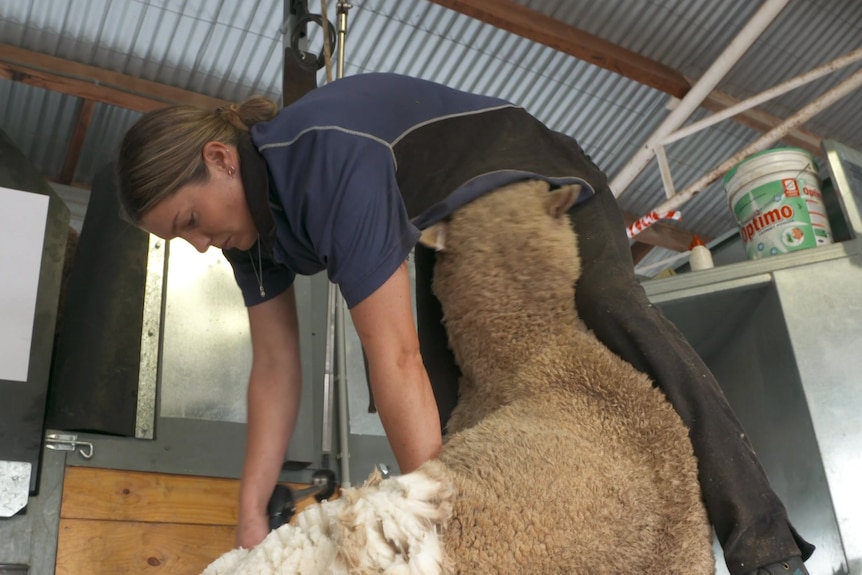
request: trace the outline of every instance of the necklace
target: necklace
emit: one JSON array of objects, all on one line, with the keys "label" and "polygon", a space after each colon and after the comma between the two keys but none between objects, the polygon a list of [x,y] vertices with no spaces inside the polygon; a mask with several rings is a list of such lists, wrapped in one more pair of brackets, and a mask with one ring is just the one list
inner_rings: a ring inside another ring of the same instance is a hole
[{"label": "necklace", "polygon": [[254,261],[252,257],[250,252],[247,252],[253,269],[254,275],[257,281],[259,286],[260,296],[265,297],[266,293],[263,285],[262,274],[263,270],[261,252],[260,239],[259,237],[257,241],[258,255],[258,265],[260,269],[259,273],[255,266]]}]

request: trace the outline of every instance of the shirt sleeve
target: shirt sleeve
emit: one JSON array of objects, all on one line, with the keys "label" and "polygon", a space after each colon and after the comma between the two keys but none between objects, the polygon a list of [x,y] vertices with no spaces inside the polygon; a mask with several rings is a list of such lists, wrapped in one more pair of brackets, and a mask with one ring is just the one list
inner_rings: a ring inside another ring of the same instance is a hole
[{"label": "shirt sleeve", "polygon": [[[287,267],[274,262],[271,256],[263,250],[258,261],[257,243],[248,251],[236,249],[223,250],[223,254],[231,265],[237,283],[241,290],[245,305],[249,307],[266,301],[273,298],[282,293],[294,283],[295,273]],[[261,284],[265,294],[261,297]]]},{"label": "shirt sleeve", "polygon": [[[310,231],[321,261],[325,262],[330,281],[339,285],[348,307],[353,307],[377,290],[398,268],[406,259],[418,240],[420,232],[409,220],[396,177],[394,158],[390,148],[386,143],[365,135],[337,132],[330,135],[329,158],[326,164],[330,185],[311,194],[313,210],[325,216],[325,223]],[[312,218],[320,223],[322,218]]]}]

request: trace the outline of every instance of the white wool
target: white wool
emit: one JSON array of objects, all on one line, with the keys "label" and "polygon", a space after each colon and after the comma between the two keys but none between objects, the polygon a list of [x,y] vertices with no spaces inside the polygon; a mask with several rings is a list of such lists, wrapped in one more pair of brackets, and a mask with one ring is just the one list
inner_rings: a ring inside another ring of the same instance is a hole
[{"label": "white wool", "polygon": [[209,565],[201,575],[213,575],[235,573],[235,566],[241,562],[248,554],[248,550],[242,548],[238,548],[230,551],[224,554]]},{"label": "white wool", "polygon": [[438,530],[448,519],[451,512],[451,487],[443,480],[434,478],[420,470],[410,474],[383,480],[375,474],[362,487],[344,490],[339,499],[310,506],[297,516],[294,524],[285,525],[272,532],[253,550],[235,549],[223,555],[208,566],[201,575],[282,575],[347,574],[349,570],[377,572],[389,575],[439,575],[446,572],[446,561]]}]

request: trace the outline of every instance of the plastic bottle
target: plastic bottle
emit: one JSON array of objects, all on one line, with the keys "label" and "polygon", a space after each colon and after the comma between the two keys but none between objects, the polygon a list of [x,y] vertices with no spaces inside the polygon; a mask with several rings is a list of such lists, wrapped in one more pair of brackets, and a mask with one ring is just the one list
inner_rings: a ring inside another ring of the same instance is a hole
[{"label": "plastic bottle", "polygon": [[690,252],[689,261],[691,271],[696,271],[713,268],[714,264],[711,253],[697,235],[694,235],[692,242],[689,248]]}]

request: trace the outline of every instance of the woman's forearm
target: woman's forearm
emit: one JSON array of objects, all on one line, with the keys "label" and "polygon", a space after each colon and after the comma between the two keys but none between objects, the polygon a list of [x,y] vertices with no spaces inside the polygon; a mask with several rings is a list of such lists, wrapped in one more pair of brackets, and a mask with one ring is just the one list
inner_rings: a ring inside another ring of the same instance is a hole
[{"label": "woman's forearm", "polygon": [[421,357],[419,343],[411,309],[409,273],[405,262],[373,293],[351,309],[351,315],[368,360],[372,391],[384,429],[402,473],[408,473],[438,454],[442,444],[442,437],[437,406],[426,370]]},{"label": "woman's forearm", "polygon": [[266,506],[280,472],[289,441],[297,419],[301,390],[301,376],[298,370],[294,373],[274,373],[270,370],[252,370],[248,391],[248,419],[245,462],[243,468],[240,496],[240,507],[248,512],[265,513]]},{"label": "woman's forearm", "polygon": [[420,355],[416,353],[397,362],[382,362],[384,365],[370,365],[372,389],[379,414],[397,462],[402,473],[411,472],[428,460],[437,456],[442,444],[442,439],[438,411],[429,380]]},{"label": "woman's forearm", "polygon": [[264,303],[249,308],[249,320],[254,355],[248,389],[248,410],[246,452],[240,488],[239,517],[237,542],[248,549],[260,542],[269,530],[266,508],[281,470],[288,444],[296,423],[301,395],[302,380],[294,290],[291,286],[287,291]]}]

